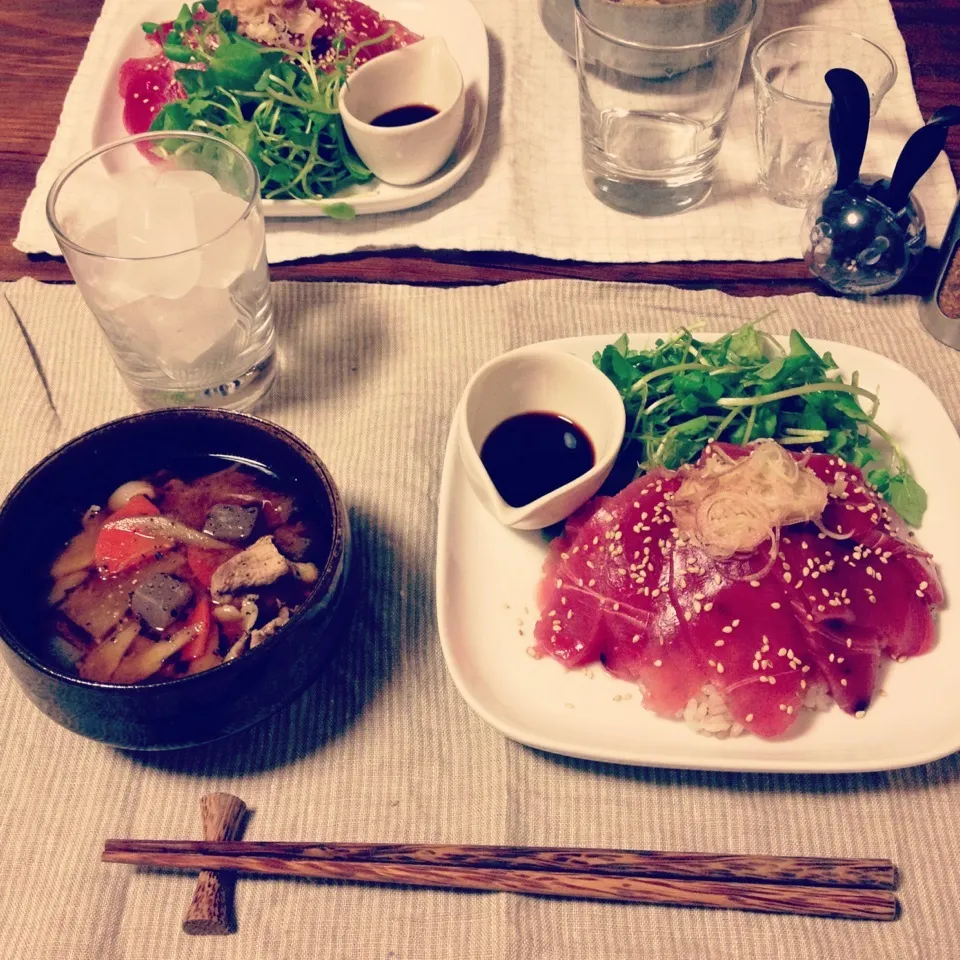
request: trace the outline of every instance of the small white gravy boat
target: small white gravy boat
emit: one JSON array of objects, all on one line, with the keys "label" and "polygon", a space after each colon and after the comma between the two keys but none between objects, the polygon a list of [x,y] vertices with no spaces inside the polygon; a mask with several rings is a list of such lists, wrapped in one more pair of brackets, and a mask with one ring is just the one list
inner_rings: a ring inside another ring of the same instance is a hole
[{"label": "small white gravy boat", "polygon": [[[508,353],[482,366],[468,383],[457,412],[459,453],[471,486],[485,508],[505,526],[523,530],[541,529],[565,519],[596,493],[612,469],[624,435],[625,411],[621,396],[611,381],[591,363],[559,350],[530,347]],[[525,505],[513,507],[502,498],[484,466],[480,455],[484,442],[497,425],[514,416],[535,411],[556,414],[571,420],[587,435],[594,449],[594,466],[579,477]]]},{"label": "small white gravy boat", "polygon": [[[436,173],[450,156],[462,130],[465,107],[465,92],[461,71],[442,37],[433,36],[366,62],[349,77],[339,96],[339,107],[345,130],[360,159],[383,182],[401,186],[419,183]],[[423,105],[438,111],[427,119],[401,126],[374,126],[373,121],[392,110]]]}]

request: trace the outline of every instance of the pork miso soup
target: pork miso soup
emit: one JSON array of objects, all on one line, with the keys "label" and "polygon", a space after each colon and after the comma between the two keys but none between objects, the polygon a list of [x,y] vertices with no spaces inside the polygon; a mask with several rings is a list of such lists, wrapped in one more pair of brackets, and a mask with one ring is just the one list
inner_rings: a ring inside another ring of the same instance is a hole
[{"label": "pork miso soup", "polygon": [[169,680],[207,670],[242,655],[268,640],[297,612],[315,584],[330,548],[331,518],[311,516],[270,472],[243,464],[209,456],[120,486],[78,518],[77,531],[50,567],[51,655],[61,668],[67,663],[86,680],[123,684]]}]

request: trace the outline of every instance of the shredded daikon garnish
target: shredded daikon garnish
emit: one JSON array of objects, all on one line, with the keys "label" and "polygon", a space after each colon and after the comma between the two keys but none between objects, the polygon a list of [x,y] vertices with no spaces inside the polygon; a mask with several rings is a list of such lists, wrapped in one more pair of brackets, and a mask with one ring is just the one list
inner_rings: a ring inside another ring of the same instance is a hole
[{"label": "shredded daikon garnish", "polygon": [[727,559],[739,553],[750,553],[766,540],[772,540],[774,557],[781,527],[819,519],[827,503],[828,488],[814,473],[797,462],[790,454],[774,441],[759,441],[749,456],[735,461],[715,450],[701,467],[690,468],[671,505],[675,522],[682,533],[694,540],[710,555],[718,559]]},{"label": "shredded daikon garnish", "polygon": [[314,34],[324,23],[323,17],[311,8],[307,0],[221,0],[220,9],[229,10],[237,16],[239,24],[237,31],[251,39],[270,46],[297,50],[310,48]]}]

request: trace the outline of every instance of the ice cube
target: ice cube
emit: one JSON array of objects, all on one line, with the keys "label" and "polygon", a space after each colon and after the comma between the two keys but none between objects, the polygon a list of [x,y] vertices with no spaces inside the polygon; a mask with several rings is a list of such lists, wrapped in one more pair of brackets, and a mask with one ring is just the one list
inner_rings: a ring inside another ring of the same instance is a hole
[{"label": "ice cube", "polygon": [[206,194],[196,197],[196,215],[199,236],[203,244],[201,248],[202,260],[200,284],[207,287],[226,288],[236,281],[250,266],[255,259],[260,235],[260,222],[253,210],[244,219],[247,203],[237,197],[222,192],[218,194]]},{"label": "ice cube", "polygon": [[221,187],[216,179],[211,175],[203,171],[173,169],[162,173],[158,179],[159,186],[185,190],[189,193],[194,195],[203,193],[220,191]]},{"label": "ice cube", "polygon": [[227,288],[246,273],[254,268],[258,263],[262,239],[258,223],[247,219],[238,224],[225,235],[206,244],[201,249],[202,262],[199,284],[208,287]]},{"label": "ice cube", "polygon": [[192,194],[181,188],[155,187],[135,192],[122,191],[118,194],[120,203],[117,215],[119,256],[126,258],[161,257],[191,249],[197,245],[197,234]]},{"label": "ice cube", "polygon": [[111,184],[118,195],[122,193],[139,195],[153,188],[157,181],[159,173],[155,166],[149,163],[119,171],[111,175]]},{"label": "ice cube", "polygon": [[219,189],[217,192],[201,193],[193,196],[195,221],[197,226],[198,242],[204,243],[217,238],[224,234],[240,220],[247,208],[249,202]]},{"label": "ice cube", "polygon": [[123,268],[125,281],[139,292],[140,296],[155,296],[171,300],[178,300],[186,295],[197,286],[201,273],[201,254],[196,249],[187,252],[152,258],[126,261]]},{"label": "ice cube", "polygon": [[122,329],[128,343],[145,359],[184,386],[195,386],[215,379],[220,368],[240,352],[241,329],[237,323],[237,315],[227,291],[198,288],[178,300],[154,296],[144,297],[115,312],[112,319]]},{"label": "ice cube", "polygon": [[[101,178],[88,181],[82,195],[82,201],[68,205],[60,221],[60,226],[65,236],[74,243],[96,253],[115,256],[117,247],[116,217],[119,206],[117,196],[111,185]],[[104,247],[105,242],[110,249]]]},{"label": "ice cube", "polygon": [[97,309],[104,311],[113,311],[143,298],[143,292],[131,283],[126,270],[114,261],[106,261],[95,265],[84,274],[81,286],[85,287],[85,298]]},{"label": "ice cube", "polygon": [[161,187],[158,183],[132,194],[123,193],[117,217],[118,256],[130,259],[124,267],[126,282],[139,291],[141,297],[156,296],[172,299],[180,298],[196,285],[200,272],[201,257],[196,248],[196,227],[193,209],[193,196],[184,188]]},{"label": "ice cube", "polygon": [[101,219],[87,225],[74,236],[75,242],[80,246],[88,250],[106,257],[116,257],[118,253],[118,226],[115,211],[104,216],[103,210],[97,210],[97,216]]}]

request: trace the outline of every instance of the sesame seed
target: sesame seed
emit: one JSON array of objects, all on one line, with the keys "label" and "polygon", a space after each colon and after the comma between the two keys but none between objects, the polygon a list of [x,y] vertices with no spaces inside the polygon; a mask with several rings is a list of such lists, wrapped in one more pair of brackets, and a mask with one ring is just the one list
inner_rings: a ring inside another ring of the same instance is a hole
[{"label": "sesame seed", "polygon": [[840,682],[841,686],[846,687],[847,685],[847,679],[845,678],[841,678]]},{"label": "sesame seed", "polygon": [[754,718],[754,714],[750,713],[745,716],[745,721],[748,722],[752,722]]},{"label": "sesame seed", "polygon": [[772,609],[777,610],[781,609],[781,604],[778,602],[774,601],[770,605]]}]

